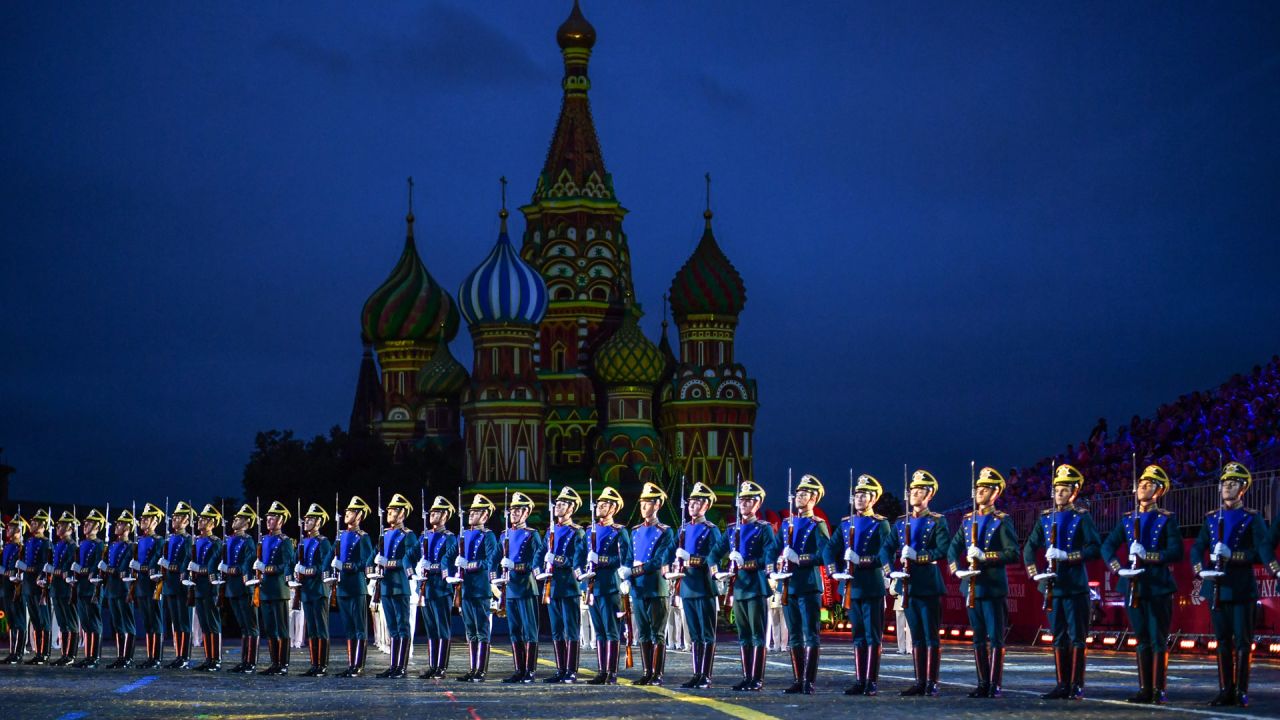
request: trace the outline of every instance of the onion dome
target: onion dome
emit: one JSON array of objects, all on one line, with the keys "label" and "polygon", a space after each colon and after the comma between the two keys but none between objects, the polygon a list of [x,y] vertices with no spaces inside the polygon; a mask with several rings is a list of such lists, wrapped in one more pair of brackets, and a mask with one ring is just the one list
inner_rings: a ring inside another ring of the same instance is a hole
[{"label": "onion dome", "polygon": [[657,346],[644,336],[637,322],[642,314],[638,307],[632,305],[625,310],[621,326],[600,348],[595,357],[594,364],[597,374],[607,385],[654,385],[660,381],[666,366],[666,360]]},{"label": "onion dome", "polygon": [[578,0],[575,0],[570,16],[560,25],[556,35],[558,45],[562,49],[573,47],[580,47],[590,50],[596,42],[596,30],[584,17],[579,6]]},{"label": "onion dome", "polygon": [[677,318],[695,314],[739,315],[745,306],[746,296],[745,287],[741,277],[716,242],[711,225],[712,213],[709,209],[703,213],[706,221],[704,233],[695,251],[676,274],[670,288],[670,300],[673,312]]},{"label": "onion dome", "polygon": [[413,231],[414,216],[411,210],[406,218],[408,228],[403,252],[389,276],[364,304],[361,319],[363,335],[377,343],[409,340],[429,342],[447,342],[455,336],[459,325],[458,312],[448,293],[433,279],[423,264],[416,249]]},{"label": "onion dome", "polygon": [[459,308],[468,325],[491,324],[514,324],[537,325],[545,315],[548,304],[548,292],[542,276],[519,256],[508,235],[507,226],[508,213],[505,208],[500,212],[501,224],[499,237],[492,251],[466,279],[459,290]]},{"label": "onion dome", "polygon": [[468,371],[452,356],[447,343],[441,343],[431,358],[419,371],[417,377],[417,390],[419,395],[425,397],[450,397],[458,395],[469,383]]}]

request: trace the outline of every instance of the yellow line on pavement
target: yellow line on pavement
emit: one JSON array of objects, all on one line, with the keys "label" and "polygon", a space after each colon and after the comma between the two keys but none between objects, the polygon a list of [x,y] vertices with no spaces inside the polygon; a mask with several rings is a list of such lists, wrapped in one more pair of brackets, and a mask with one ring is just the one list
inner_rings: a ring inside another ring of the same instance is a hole
[{"label": "yellow line on pavement", "polygon": [[[713,698],[690,694],[669,689],[665,687],[648,685],[642,686],[629,683],[626,687],[632,687],[669,698],[710,708],[727,715],[742,720],[780,720],[775,716],[743,706],[718,700]],[[507,656],[511,656],[511,652],[491,647],[491,653]],[[550,660],[539,658],[539,664],[554,667],[555,663]]]}]

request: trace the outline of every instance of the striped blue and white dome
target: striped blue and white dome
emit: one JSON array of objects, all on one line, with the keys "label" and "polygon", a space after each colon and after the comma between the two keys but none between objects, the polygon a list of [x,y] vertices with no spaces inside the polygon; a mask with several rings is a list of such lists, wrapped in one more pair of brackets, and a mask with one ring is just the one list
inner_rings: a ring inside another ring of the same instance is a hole
[{"label": "striped blue and white dome", "polygon": [[459,309],[469,326],[489,323],[538,324],[544,316],[548,306],[548,292],[544,281],[538,272],[519,257],[508,236],[504,217],[499,238],[492,251],[485,259],[464,281],[459,291]]}]

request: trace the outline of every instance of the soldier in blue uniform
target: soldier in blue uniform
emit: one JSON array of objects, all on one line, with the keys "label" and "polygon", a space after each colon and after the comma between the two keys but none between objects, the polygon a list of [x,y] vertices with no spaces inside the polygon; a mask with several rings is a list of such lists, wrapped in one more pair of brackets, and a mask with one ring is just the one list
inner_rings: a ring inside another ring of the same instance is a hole
[{"label": "soldier in blue uniform", "polygon": [[[1052,625],[1057,685],[1043,699],[1082,699],[1086,664],[1086,637],[1089,629],[1090,601],[1086,561],[1099,558],[1101,541],[1091,517],[1085,510],[1073,504],[1084,482],[1082,474],[1073,466],[1065,464],[1057,467],[1052,484],[1054,507],[1041,513],[1033,527],[1023,550],[1023,559],[1033,580],[1039,582],[1042,592],[1051,593],[1050,625]],[[1037,553],[1041,548],[1052,570],[1039,571],[1036,563]]]},{"label": "soldier in blue uniform", "polygon": [[462,584],[461,614],[469,649],[470,669],[455,680],[463,682],[483,682],[487,674],[491,636],[490,603],[492,596],[491,582],[500,558],[496,536],[485,526],[496,506],[485,496],[477,493],[473,498],[467,514],[467,527],[459,541],[459,551],[454,563],[457,572],[447,579],[449,584]]},{"label": "soldier in blue uniform", "polygon": [[596,637],[598,672],[588,683],[594,685],[617,684],[620,633],[619,618],[621,611],[621,580],[624,573],[629,573],[633,558],[631,536],[626,528],[614,522],[615,515],[623,506],[623,498],[613,487],[606,487],[596,499],[593,510],[596,519],[589,531],[586,565],[579,578],[588,583],[587,598],[589,614]]},{"label": "soldier in blue uniform", "polygon": [[200,621],[205,661],[191,669],[206,672],[215,672],[221,670],[222,644],[222,628],[219,604],[219,585],[213,581],[219,579],[218,566],[221,562],[223,541],[214,534],[214,530],[222,525],[222,515],[219,509],[207,503],[197,519],[197,536],[193,542],[191,559],[187,565],[189,581],[194,583],[195,599],[195,611]]},{"label": "soldier in blue uniform", "polygon": [[973,638],[977,685],[968,695],[972,698],[997,698],[1002,696],[1002,682],[1005,653],[1004,641],[1008,624],[1008,587],[1007,566],[1018,562],[1020,550],[1012,518],[995,508],[995,503],[1005,490],[1005,479],[995,468],[985,467],[978,473],[973,490],[977,511],[966,514],[950,543],[950,572],[961,580],[960,595],[972,599],[968,612]]},{"label": "soldier in blue uniform", "polygon": [[65,666],[74,662],[79,641],[79,622],[73,597],[74,580],[72,566],[76,562],[77,544],[74,540],[74,531],[80,520],[70,511],[64,511],[59,518],[55,527],[56,538],[52,548],[50,565],[48,593],[58,625],[61,644],[61,654],[59,658],[48,663],[52,666]]},{"label": "soldier in blue uniform", "polygon": [[338,677],[359,677],[363,674],[368,628],[368,587],[366,579],[366,569],[372,565],[374,556],[373,539],[361,529],[361,524],[373,509],[359,496],[353,496],[344,512],[343,523],[345,528],[340,536],[332,566],[338,574],[337,590],[339,611],[347,639],[348,666]]},{"label": "soldier in blue uniform", "polygon": [[573,516],[582,505],[581,496],[569,486],[564,486],[555,500],[552,510],[555,522],[546,539],[546,551],[543,558],[544,572],[537,578],[551,585],[544,590],[548,601],[548,613],[557,669],[555,674],[545,679],[544,683],[576,683],[579,664],[579,652],[582,590],[576,572],[585,565],[587,550],[586,536],[582,528],[573,522]]},{"label": "soldier in blue uniform", "polygon": [[257,557],[257,544],[247,530],[257,524],[258,518],[253,508],[244,503],[232,520],[232,535],[225,540],[222,559],[218,568],[225,580],[224,591],[240,629],[241,639],[241,661],[229,670],[233,673],[256,673],[256,659],[260,638],[257,610],[253,601],[253,588],[245,583],[253,572],[253,564]]},{"label": "soldier in blue uniform", "polygon": [[52,569],[49,563],[51,556],[51,543],[47,535],[52,520],[46,509],[40,509],[29,519],[30,529],[24,542],[19,568],[22,572],[22,596],[33,634],[32,638],[35,655],[23,664],[30,665],[43,665],[47,663],[51,642],[51,616],[47,593],[48,577]]},{"label": "soldier in blue uniform", "polygon": [[267,668],[258,671],[258,675],[287,675],[290,663],[290,651],[288,619],[290,592],[288,584],[292,579],[294,566],[296,562],[296,548],[293,540],[283,534],[282,529],[291,515],[285,504],[274,500],[265,513],[266,527],[267,532],[261,538],[258,558],[251,567],[257,572],[260,617],[262,635],[267,639],[271,661]]},{"label": "soldier in blue uniform", "polygon": [[97,563],[103,558],[104,542],[97,537],[107,526],[107,519],[99,510],[91,509],[82,524],[82,536],[71,569],[71,578],[75,583],[77,592],[76,607],[79,622],[85,636],[85,657],[72,666],[77,668],[95,669],[99,666],[102,619],[99,600],[95,595],[95,584],[90,582],[90,575],[96,572]]},{"label": "soldier in blue uniform", "polygon": [[329,519],[328,513],[318,503],[312,503],[303,517],[303,539],[300,545],[293,576],[302,584],[298,591],[302,594],[301,602],[304,616],[311,667],[302,674],[306,677],[319,677],[327,674],[330,644],[329,621],[330,589],[324,582],[324,574],[330,567],[334,554],[333,543],[321,531]]},{"label": "soldier in blue uniform", "polygon": [[[1206,514],[1198,537],[1191,549],[1192,568],[1202,579],[1201,596],[1210,601],[1211,620],[1216,640],[1220,691],[1209,705],[1247,707],[1256,604],[1258,589],[1252,566],[1260,562],[1274,569],[1276,560],[1266,540],[1267,526],[1260,512],[1243,506],[1243,496],[1252,482],[1251,473],[1239,462],[1228,462],[1220,473],[1221,508]],[[1203,564],[1207,552],[1210,564]]]},{"label": "soldier in blue uniform", "polygon": [[130,572],[124,577],[124,582],[130,587],[136,616],[140,621],[139,629],[144,636],[147,659],[138,665],[138,669],[152,669],[160,667],[163,648],[164,622],[164,613],[161,595],[165,572],[159,563],[163,556],[166,542],[156,533],[166,519],[163,510],[154,504],[146,503],[137,521],[138,533],[133,556],[129,563]]},{"label": "soldier in blue uniform", "polygon": [[784,585],[784,617],[789,633],[788,640],[795,682],[783,692],[789,694],[813,694],[820,653],[820,629],[823,583],[820,570],[830,535],[826,522],[812,513],[826,491],[816,476],[807,473],[801,479],[794,492],[794,514],[783,522],[781,529],[781,550],[778,562],[778,571],[770,576]]},{"label": "soldier in blue uniform", "polygon": [[[923,695],[937,696],[941,659],[939,635],[942,597],[946,594],[938,563],[946,559],[950,543],[950,534],[944,516],[929,510],[929,503],[939,488],[938,480],[929,472],[918,468],[912,475],[908,488],[908,513],[897,519],[893,527],[894,554],[907,570],[890,573],[900,583],[906,583],[904,610],[912,638],[915,684],[898,694],[905,696]],[[906,542],[909,522],[910,542]]]},{"label": "soldier in blue uniform", "polygon": [[23,536],[29,527],[27,521],[20,514],[15,513],[4,526],[3,575],[0,579],[0,607],[4,612],[9,632],[9,641],[10,653],[0,663],[9,665],[21,663],[25,651],[28,620],[20,594],[20,570],[16,567],[21,560]]},{"label": "soldier in blue uniform", "polygon": [[97,568],[103,582],[102,597],[111,620],[117,652],[117,660],[107,667],[113,669],[127,669],[133,666],[134,640],[136,629],[129,584],[123,580],[129,572],[129,563],[133,559],[135,545],[131,537],[137,522],[130,511],[125,510],[118,515],[115,524],[114,539],[107,548],[103,559],[99,561]]},{"label": "soldier in blue uniform", "polygon": [[391,643],[391,665],[376,677],[397,679],[405,677],[409,651],[411,614],[409,608],[410,593],[409,574],[420,558],[420,548],[417,536],[404,525],[404,520],[414,507],[405,497],[397,493],[389,501],[386,510],[387,527],[382,536],[382,544],[374,561],[381,575],[381,605]]},{"label": "soldier in blue uniform", "polygon": [[718,558],[727,558],[729,563],[725,571],[717,574],[717,579],[732,583],[732,613],[740,644],[740,656],[743,672],[743,679],[732,688],[736,691],[762,691],[766,652],[767,603],[772,592],[769,586],[768,569],[777,560],[778,546],[773,526],[758,515],[766,494],[761,486],[751,481],[740,483],[737,501],[738,521],[729,526],[712,554]]},{"label": "soldier in blue uniform", "polygon": [[645,482],[639,498],[642,521],[631,529],[633,556],[630,568],[623,567],[624,575],[630,579],[633,612],[644,671],[643,676],[632,684],[643,685],[662,685],[665,662],[665,636],[666,620],[669,609],[669,584],[665,576],[674,557],[675,547],[675,536],[672,529],[658,520],[658,513],[668,496],[655,483]]},{"label": "soldier in blue uniform", "polygon": [[420,679],[440,679],[446,676],[451,650],[451,605],[453,591],[446,579],[458,554],[458,537],[448,529],[448,522],[458,511],[446,497],[436,495],[430,507],[427,518],[428,529],[422,536],[422,557],[418,564],[416,580],[419,584],[420,611],[427,640],[429,666],[420,675]]},{"label": "soldier in blue uniform", "polygon": [[[1126,513],[1102,545],[1101,557],[1121,578],[1117,588],[1121,595],[1131,600],[1125,606],[1137,641],[1136,658],[1138,666],[1139,691],[1127,702],[1165,704],[1169,629],[1176,585],[1170,567],[1183,559],[1183,546],[1180,529],[1173,513],[1158,507],[1157,501],[1169,488],[1171,483],[1165,471],[1158,465],[1149,465],[1143,471],[1135,490],[1136,513]],[[1123,567],[1117,555],[1121,548],[1126,548],[1129,567]]]},{"label": "soldier in blue uniform", "polygon": [[162,593],[164,615],[169,619],[176,658],[165,666],[170,669],[187,670],[191,643],[191,612],[187,604],[187,589],[182,582],[188,574],[187,567],[191,560],[192,538],[187,532],[196,512],[186,501],[179,501],[171,514],[171,532],[166,539],[162,556],[158,564],[164,571]]},{"label": "soldier in blue uniform", "polygon": [[689,640],[692,646],[693,676],[680,686],[687,689],[711,687],[715,652],[718,605],[717,589],[712,569],[718,565],[720,556],[716,554],[722,543],[722,535],[718,527],[706,520],[705,514],[716,501],[716,494],[705,484],[697,482],[690,491],[686,505],[687,518],[678,535],[675,556],[678,566],[671,575],[678,575],[678,594],[682,601]]},{"label": "soldier in blue uniform", "polygon": [[824,559],[832,578],[838,581],[847,605],[846,617],[851,622],[855,677],[853,684],[844,691],[846,695],[877,695],[884,619],[885,577],[891,568],[893,543],[890,526],[887,519],[875,513],[874,506],[883,493],[882,485],[872,476],[864,474],[858,477],[851,499],[854,515],[844,518],[832,536],[824,554]]},{"label": "soldier in blue uniform", "polygon": [[497,583],[505,586],[505,602],[515,670],[512,675],[504,679],[503,683],[528,683],[533,681],[537,663],[539,626],[537,610],[538,588],[533,576],[544,553],[544,543],[540,534],[527,526],[527,520],[534,507],[532,499],[524,493],[514,492],[507,508],[509,526],[499,539],[504,553],[499,565],[503,571]]}]

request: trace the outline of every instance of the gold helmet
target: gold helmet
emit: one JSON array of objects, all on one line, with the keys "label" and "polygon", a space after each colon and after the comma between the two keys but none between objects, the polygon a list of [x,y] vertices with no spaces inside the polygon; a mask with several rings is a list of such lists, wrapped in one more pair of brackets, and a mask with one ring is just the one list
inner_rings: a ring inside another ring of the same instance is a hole
[{"label": "gold helmet", "polygon": [[406,513],[413,512],[413,506],[409,500],[399,493],[395,493],[387,504],[387,509],[403,508]]},{"label": "gold helmet", "polygon": [[1158,486],[1157,497],[1168,491],[1171,487],[1171,481],[1166,472],[1163,468],[1156,464],[1151,464],[1144,469],[1140,477],[1141,480],[1149,480]]},{"label": "gold helmet", "polygon": [[912,474],[908,489],[922,488],[928,490],[931,495],[936,493],[939,488],[939,484],[937,480],[929,471],[922,469],[918,469]]},{"label": "gold helmet", "polygon": [[862,474],[857,479],[854,489],[854,493],[863,492],[873,494],[877,500],[883,493],[883,489],[881,483],[874,477],[868,474]]},{"label": "gold helmet", "polygon": [[748,480],[742,482],[739,487],[739,498],[759,498],[762,502],[766,495],[765,491],[762,486],[752,481]]},{"label": "gold helmet", "polygon": [[118,515],[115,522],[118,523],[126,523],[130,525],[130,527],[136,527],[137,522],[131,511],[127,510],[122,510]]},{"label": "gold helmet", "polygon": [[37,522],[42,522],[47,526],[52,524],[52,519],[47,510],[42,508],[36,511],[30,519],[30,523],[33,524]]},{"label": "gold helmet", "polygon": [[799,484],[795,488],[796,491],[805,490],[817,493],[819,503],[825,494],[825,489],[820,480],[814,475],[810,474],[806,474],[801,477]]},{"label": "gold helmet", "polygon": [[492,501],[484,495],[477,493],[473,497],[469,510],[479,510],[488,512],[492,514],[496,507]]},{"label": "gold helmet", "polygon": [[312,502],[304,514],[304,518],[318,518],[321,525],[328,522],[330,517],[326,510],[319,504]]},{"label": "gold helmet", "polygon": [[150,517],[154,517],[162,521],[165,517],[165,512],[159,507],[149,502],[144,504],[144,507],[141,513],[141,517],[145,518]]},{"label": "gold helmet", "polygon": [[606,501],[615,503],[618,510],[622,508],[624,503],[622,497],[618,491],[612,487],[605,487],[596,500],[598,502]]},{"label": "gold helmet", "polygon": [[347,511],[354,510],[363,513],[366,517],[372,512],[372,508],[360,496],[352,496],[346,508]]},{"label": "gold helmet", "polygon": [[65,523],[72,525],[78,525],[80,521],[71,511],[64,510],[57,522],[60,524]]},{"label": "gold helmet", "polygon": [[1066,485],[1075,487],[1071,497],[1073,501],[1078,495],[1083,485],[1084,480],[1083,476],[1078,469],[1068,464],[1064,464],[1057,467],[1052,482],[1052,486]]},{"label": "gold helmet", "polygon": [[976,486],[981,487],[992,487],[1002,491],[1006,488],[1006,482],[1004,477],[994,468],[988,466],[982,468],[977,475]]},{"label": "gold helmet", "polygon": [[101,511],[92,508],[87,514],[85,518],[85,522],[94,522],[98,523],[100,527],[106,525],[108,521]]},{"label": "gold helmet", "polygon": [[196,517],[196,512],[192,506],[186,502],[179,500],[176,505],[172,513],[173,518],[181,515],[185,515],[192,519]]},{"label": "gold helmet", "polygon": [[1245,466],[1238,462],[1233,461],[1226,464],[1222,469],[1220,477],[1220,481],[1235,480],[1242,484],[1242,492],[1248,489],[1252,481],[1252,477],[1250,472]]},{"label": "gold helmet", "polygon": [[572,506],[572,511],[576,511],[582,506],[582,497],[573,488],[565,485],[555,499],[555,502],[566,501]]},{"label": "gold helmet", "polygon": [[667,495],[659,486],[652,482],[646,482],[643,486],[642,490],[639,496],[639,500],[655,500],[664,501],[667,499]]},{"label": "gold helmet", "polygon": [[689,499],[697,499],[699,498],[708,500],[710,505],[714,505],[717,499],[715,492],[708,486],[701,482],[696,482],[689,494]]},{"label": "gold helmet", "polygon": [[29,529],[29,522],[23,517],[15,513],[8,521],[7,525],[17,525],[21,533],[26,533]]},{"label": "gold helmet", "polygon": [[509,508],[516,508],[523,507],[527,508],[531,511],[534,509],[535,505],[531,497],[521,492],[517,491],[512,494],[508,503]]},{"label": "gold helmet", "polygon": [[246,503],[237,511],[235,517],[246,519],[250,524],[255,524],[258,520],[257,514],[253,508]]},{"label": "gold helmet", "polygon": [[281,518],[281,522],[287,521],[291,517],[291,513],[285,505],[279,501],[273,501],[265,513],[267,517],[275,515]]},{"label": "gold helmet", "polygon": [[200,513],[200,517],[214,520],[214,522],[220,524],[223,520],[222,512],[211,504],[206,504]]},{"label": "gold helmet", "polygon": [[429,509],[431,511],[444,511],[446,520],[456,514],[456,508],[448,499],[438,494],[433,500],[432,504]]}]

